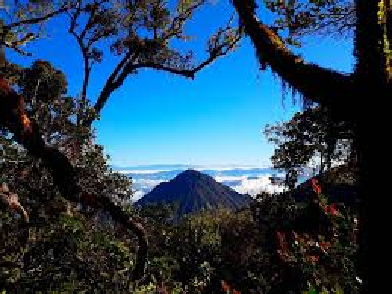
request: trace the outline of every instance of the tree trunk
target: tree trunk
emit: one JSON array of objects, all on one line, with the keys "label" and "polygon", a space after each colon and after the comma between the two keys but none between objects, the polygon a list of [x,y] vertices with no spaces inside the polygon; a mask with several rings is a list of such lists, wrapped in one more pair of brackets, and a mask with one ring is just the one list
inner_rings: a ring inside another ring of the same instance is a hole
[{"label": "tree trunk", "polygon": [[[262,64],[267,63],[282,79],[301,93],[307,98],[324,106],[329,107],[334,119],[348,121],[354,125],[354,147],[357,158],[360,209],[359,214],[359,245],[358,264],[357,268],[359,277],[362,281],[362,293],[369,293],[369,274],[371,270],[368,263],[369,251],[370,213],[374,200],[370,200],[372,188],[376,188],[381,183],[370,181],[371,175],[377,176],[379,172],[372,162],[372,154],[378,154],[377,150],[379,138],[374,133],[383,125],[380,121],[384,109],[380,109],[378,102],[383,103],[388,98],[386,93],[390,92],[391,59],[389,44],[392,44],[392,16],[389,10],[389,2],[385,0],[355,0],[357,21],[356,26],[354,53],[357,61],[354,74],[349,77],[338,74],[304,62],[285,48],[279,37],[267,27],[256,19],[252,5],[255,1],[233,0],[234,5],[239,15],[241,24],[243,24],[256,49],[256,53]],[[371,118],[369,114],[377,114],[377,119]],[[377,101],[370,101],[376,95]],[[360,98],[366,96],[366,100]]]},{"label": "tree trunk", "polygon": [[[375,134],[378,128],[383,126],[378,119],[382,116],[382,110],[376,103],[387,99],[389,77],[387,67],[388,58],[386,50],[387,46],[387,36],[383,22],[382,4],[386,10],[389,5],[389,1],[381,0],[356,0],[356,7],[357,19],[355,39],[355,50],[354,54],[357,61],[355,69],[355,81],[357,97],[366,97],[367,99],[358,99],[356,110],[351,112],[354,116],[355,128],[355,147],[357,152],[359,173],[358,177],[360,206],[359,217],[359,235],[358,274],[363,282],[362,293],[369,293],[370,287],[369,278],[371,270],[368,260],[370,253],[368,240],[370,232],[370,216],[375,198],[371,200],[372,186],[375,190],[380,183],[376,182],[372,182],[371,178],[375,179],[379,172],[373,163],[372,154],[380,153],[377,141],[379,141]],[[376,101],[369,100],[375,95],[380,95]],[[370,117],[370,115],[377,113],[377,118]]]}]

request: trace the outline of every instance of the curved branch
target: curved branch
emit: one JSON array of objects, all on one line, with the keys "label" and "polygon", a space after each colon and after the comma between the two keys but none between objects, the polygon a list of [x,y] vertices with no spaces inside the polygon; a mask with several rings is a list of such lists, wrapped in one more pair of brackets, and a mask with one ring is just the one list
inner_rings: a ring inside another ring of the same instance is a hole
[{"label": "curved branch", "polygon": [[[125,56],[117,65],[107,80],[94,106],[95,114],[99,114],[106,102],[110,96],[117,88],[121,86],[127,75],[131,73],[125,70],[129,64],[132,64],[138,55],[138,50],[132,54],[128,52]],[[83,121],[83,126],[90,127],[95,118],[91,117]]]},{"label": "curved branch", "polygon": [[347,114],[347,110],[355,100],[352,94],[354,89],[353,84],[352,77],[337,72],[332,70],[326,69],[314,64],[307,63],[300,57],[294,54],[287,49],[282,40],[275,32],[266,26],[256,18],[250,0],[233,0],[233,4],[239,14],[240,22],[244,26],[246,34],[251,38],[261,65],[269,65],[273,71],[277,73],[284,81],[311,101],[332,107],[342,114]]},{"label": "curved branch", "polygon": [[57,10],[40,17],[31,18],[19,21],[19,22],[12,23],[3,27],[6,29],[11,29],[19,26],[26,25],[36,24],[48,20],[53,17],[65,12],[72,6],[68,5],[64,5],[59,9]]},{"label": "curved branch", "polygon": [[[39,130],[38,125],[28,118],[24,105],[24,98],[12,89],[2,76],[0,79],[0,98],[2,102],[2,106],[0,109],[0,126],[6,128],[14,134],[15,140],[25,148],[32,155],[42,160],[44,164],[49,170],[52,176],[54,184],[58,187],[63,197],[71,201],[86,204],[86,199],[80,196],[80,189],[76,184],[76,171],[66,156],[58,150],[46,145]],[[121,208],[115,204],[108,197],[104,197],[98,200],[98,206],[108,211],[115,221],[119,222],[136,235],[138,239],[138,248],[136,264],[132,276],[135,279],[141,279],[144,275],[144,271],[147,260],[148,244],[147,235],[142,225],[137,222],[126,214]]]},{"label": "curved branch", "polygon": [[[182,76],[188,78],[194,79],[196,74],[216,60],[219,57],[227,55],[239,42],[242,36],[240,34],[234,38],[230,44],[224,43],[217,46],[213,52],[211,52],[209,57],[198,65],[191,69],[187,69],[169,66],[154,62],[147,62],[135,63],[135,61],[138,56],[139,52],[135,52],[132,58],[130,54],[126,55],[123,59],[117,66],[108,79],[94,106],[95,113],[99,114],[112,93],[121,86],[129,74],[130,74],[141,68],[150,68],[171,73],[173,74]],[[89,126],[93,123],[93,118],[84,122],[84,126]]]}]

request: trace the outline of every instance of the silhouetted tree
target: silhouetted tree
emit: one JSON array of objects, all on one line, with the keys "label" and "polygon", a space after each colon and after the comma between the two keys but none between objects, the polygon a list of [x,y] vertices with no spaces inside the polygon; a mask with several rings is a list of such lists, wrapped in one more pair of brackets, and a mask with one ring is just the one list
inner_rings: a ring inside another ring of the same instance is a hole
[{"label": "silhouetted tree", "polygon": [[[354,73],[347,75],[306,62],[300,57],[291,52],[285,45],[281,37],[256,17],[256,0],[232,0],[239,15],[241,24],[245,29],[246,34],[250,37],[256,50],[256,55],[263,66],[268,66],[286,83],[306,99],[317,103],[330,109],[333,119],[337,121],[348,121],[353,125],[354,139],[354,146],[358,162],[361,207],[360,218],[360,258],[359,275],[363,280],[363,288],[365,292],[369,290],[368,279],[369,268],[367,265],[369,229],[369,212],[373,206],[374,200],[370,198],[372,192],[380,183],[370,181],[370,174],[377,175],[377,169],[372,163],[372,155],[378,152],[374,142],[378,141],[376,135],[367,131],[369,127],[377,129],[379,125],[374,118],[370,122],[367,118],[370,113],[378,113],[382,110],[377,103],[373,103],[359,97],[371,98],[377,93],[382,93],[377,99],[386,100],[390,89],[391,66],[390,68],[391,52],[389,45],[391,40],[390,21],[391,23],[390,5],[388,1],[378,1],[358,0],[354,1],[355,9],[355,27],[354,54],[356,61]],[[315,1],[314,3],[326,3],[330,1]],[[302,1],[288,1],[292,3],[298,3]],[[379,117],[383,117],[380,112]]]}]

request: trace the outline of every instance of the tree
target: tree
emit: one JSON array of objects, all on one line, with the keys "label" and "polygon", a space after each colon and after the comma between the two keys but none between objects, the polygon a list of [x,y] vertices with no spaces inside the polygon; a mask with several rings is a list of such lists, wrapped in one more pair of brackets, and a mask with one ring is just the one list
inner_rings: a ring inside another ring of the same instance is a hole
[{"label": "tree", "polygon": [[318,164],[313,168],[318,169],[320,177],[326,171],[331,169],[332,161],[338,162],[339,164],[351,162],[353,165],[354,155],[351,148],[352,142],[352,128],[344,122],[334,122],[330,120],[328,110],[320,107],[309,108],[301,112],[296,113],[290,121],[276,125],[267,125],[265,129],[265,134],[270,142],[274,143],[277,146],[271,159],[275,168],[286,170],[286,184],[293,189],[299,175],[312,165]]},{"label": "tree", "polygon": [[[86,97],[90,74],[94,64],[100,61],[103,56],[102,50],[97,47],[100,41],[107,41],[113,54],[121,58],[104,85],[94,106],[95,114],[99,114],[104,105],[114,91],[120,87],[128,76],[135,74],[140,68],[151,68],[194,79],[195,74],[221,56],[225,55],[234,49],[240,38],[240,32],[231,26],[231,20],[215,34],[210,37],[206,45],[207,57],[204,61],[195,64],[193,52],[181,52],[172,45],[173,40],[187,41],[189,37],[184,34],[184,27],[187,22],[201,6],[205,4],[206,0],[178,1],[174,11],[170,11],[168,2],[161,0],[150,0],[146,1],[127,1],[115,3],[108,1],[96,1],[79,4],[76,8],[69,11],[70,22],[69,31],[77,41],[84,59],[84,75],[82,97]],[[93,118],[83,122],[84,125],[91,125]],[[83,18],[87,18],[87,22],[83,22]],[[122,9],[117,9],[119,4]]]},{"label": "tree", "polygon": [[[2,1],[0,8],[0,12],[3,17],[0,21],[1,51],[3,51],[5,47],[20,53],[19,54],[31,56],[31,54],[21,49],[21,46],[39,37],[42,33],[43,24],[48,20],[65,12],[76,4],[72,1],[62,0],[54,2],[37,0],[39,1]],[[3,67],[5,62],[4,56],[0,56],[0,66]]]},{"label": "tree", "polygon": [[[76,122],[69,123],[78,130],[68,142],[74,147],[77,159],[89,137],[89,128],[112,93],[122,85],[126,78],[141,68],[149,68],[161,70],[191,78],[199,71],[219,57],[225,55],[234,49],[240,38],[240,31],[232,28],[229,23],[226,27],[220,28],[217,33],[211,36],[207,44],[207,59],[193,66],[191,52],[181,53],[171,45],[171,41],[177,39],[185,42],[188,38],[184,34],[184,25],[206,1],[202,0],[187,1],[179,0],[176,7],[172,11],[168,2],[160,0],[136,1],[120,1],[98,0],[84,1],[76,0],[63,2],[31,1],[24,2],[12,1],[4,12],[6,16],[1,22],[0,57],[0,66],[6,74],[11,68],[5,57],[4,47],[28,55],[20,46],[40,36],[44,23],[52,18],[66,13],[70,19],[68,32],[75,37],[81,50],[84,62],[84,76],[80,106],[76,115]],[[0,91],[3,104],[0,113],[0,124],[3,129],[13,134],[13,140],[25,148],[29,155],[41,160],[52,176],[53,182],[59,189],[62,195],[71,201],[87,203],[81,188],[78,184],[77,169],[72,161],[56,146],[50,146],[45,140],[41,124],[32,117],[26,107],[27,102],[34,97],[24,95],[38,94],[30,87],[36,83],[29,80],[20,90],[26,89],[26,93],[18,92],[10,86],[7,76],[3,74],[0,77]],[[129,216],[105,194],[94,199],[94,204],[109,211],[114,219],[123,224],[137,235],[139,242],[138,261],[135,266],[133,279],[142,278],[147,257],[147,243],[146,234],[142,226]],[[110,48],[112,53],[119,56],[120,60],[106,82],[92,110],[88,106],[87,92],[90,74],[93,67],[102,60],[104,50],[98,45],[103,44]]]},{"label": "tree", "polygon": [[[3,198],[8,206],[20,213],[29,224],[20,224],[7,213],[0,212],[0,216],[2,224],[0,270],[0,284],[7,289],[41,290],[46,287],[64,287],[69,279],[81,286],[94,289],[94,285],[86,284],[85,274],[89,273],[96,278],[96,284],[112,288],[99,272],[114,275],[118,272],[113,268],[121,264],[125,269],[133,256],[129,250],[125,253],[117,248],[121,243],[115,236],[120,227],[114,226],[98,231],[93,228],[102,227],[101,223],[109,223],[104,211],[93,209],[96,199],[108,196],[113,203],[130,201],[131,189],[130,181],[126,176],[110,171],[102,146],[95,144],[93,131],[82,126],[77,127],[73,122],[80,107],[80,99],[67,96],[67,84],[64,74],[49,63],[37,60],[28,68],[17,68],[12,78],[20,92],[31,99],[24,100],[28,115],[40,123],[43,139],[48,146],[59,149],[73,165],[81,192],[80,201],[84,206],[80,207],[64,198],[53,185],[50,173],[45,168],[42,162],[31,156],[13,140],[12,135],[5,129],[1,129],[0,140],[0,167],[3,184],[7,183],[6,189],[1,189]],[[83,144],[81,154],[76,152],[72,140],[83,127],[87,131],[86,136],[89,140]],[[119,264],[115,263],[116,259],[106,264],[108,250],[118,250]],[[115,281],[118,285],[125,284],[126,279],[120,275]],[[93,259],[89,251],[91,246],[95,246],[96,252]],[[51,272],[56,273],[56,279],[52,280],[46,275]],[[132,242],[120,240],[132,249]],[[39,274],[33,274],[37,268],[44,268]],[[110,237],[113,247],[106,246]],[[69,271],[73,272],[72,278],[67,275]]]},{"label": "tree", "polygon": [[[248,1],[232,0],[247,35],[251,38],[261,64],[269,66],[285,82],[307,99],[327,107],[331,110],[332,118],[337,121],[341,120],[350,122],[354,127],[354,147],[356,152],[359,173],[358,178],[361,205],[360,214],[360,227],[359,231],[360,239],[360,258],[359,275],[363,280],[363,292],[369,291],[368,278],[369,269],[367,265],[369,229],[369,212],[373,206],[374,200],[370,198],[373,190],[378,184],[370,179],[370,174],[376,174],[376,169],[372,163],[372,154],[376,154],[377,150],[372,142],[377,142],[375,135],[365,131],[369,128],[377,128],[378,120],[365,120],[369,113],[379,113],[380,109],[376,103],[371,103],[357,97],[371,97],[376,93],[382,93],[379,99],[386,99],[390,88],[390,63],[391,55],[389,47],[391,35],[390,28],[390,4],[385,1],[372,1],[358,0],[354,1],[356,14],[355,27],[355,45],[354,54],[356,58],[356,64],[354,72],[350,75],[346,75],[308,63],[298,56],[292,53],[284,44],[280,36],[256,18],[256,1]],[[330,1],[316,1],[324,4]],[[353,111],[354,104],[357,108]]]}]

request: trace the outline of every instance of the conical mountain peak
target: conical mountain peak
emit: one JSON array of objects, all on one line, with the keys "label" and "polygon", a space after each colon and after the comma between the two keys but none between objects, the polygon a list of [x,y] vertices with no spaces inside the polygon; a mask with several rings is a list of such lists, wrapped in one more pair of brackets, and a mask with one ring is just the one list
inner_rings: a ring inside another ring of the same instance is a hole
[{"label": "conical mountain peak", "polygon": [[208,175],[192,169],[188,169],[177,175],[175,178],[168,182],[161,183],[137,202],[136,205],[143,206],[149,204],[163,204],[176,203],[178,206],[177,217],[181,217],[186,214],[190,214],[209,209],[226,208],[234,210],[244,207],[250,202],[250,197],[245,195],[240,194],[229,187],[215,181],[215,179]]}]

